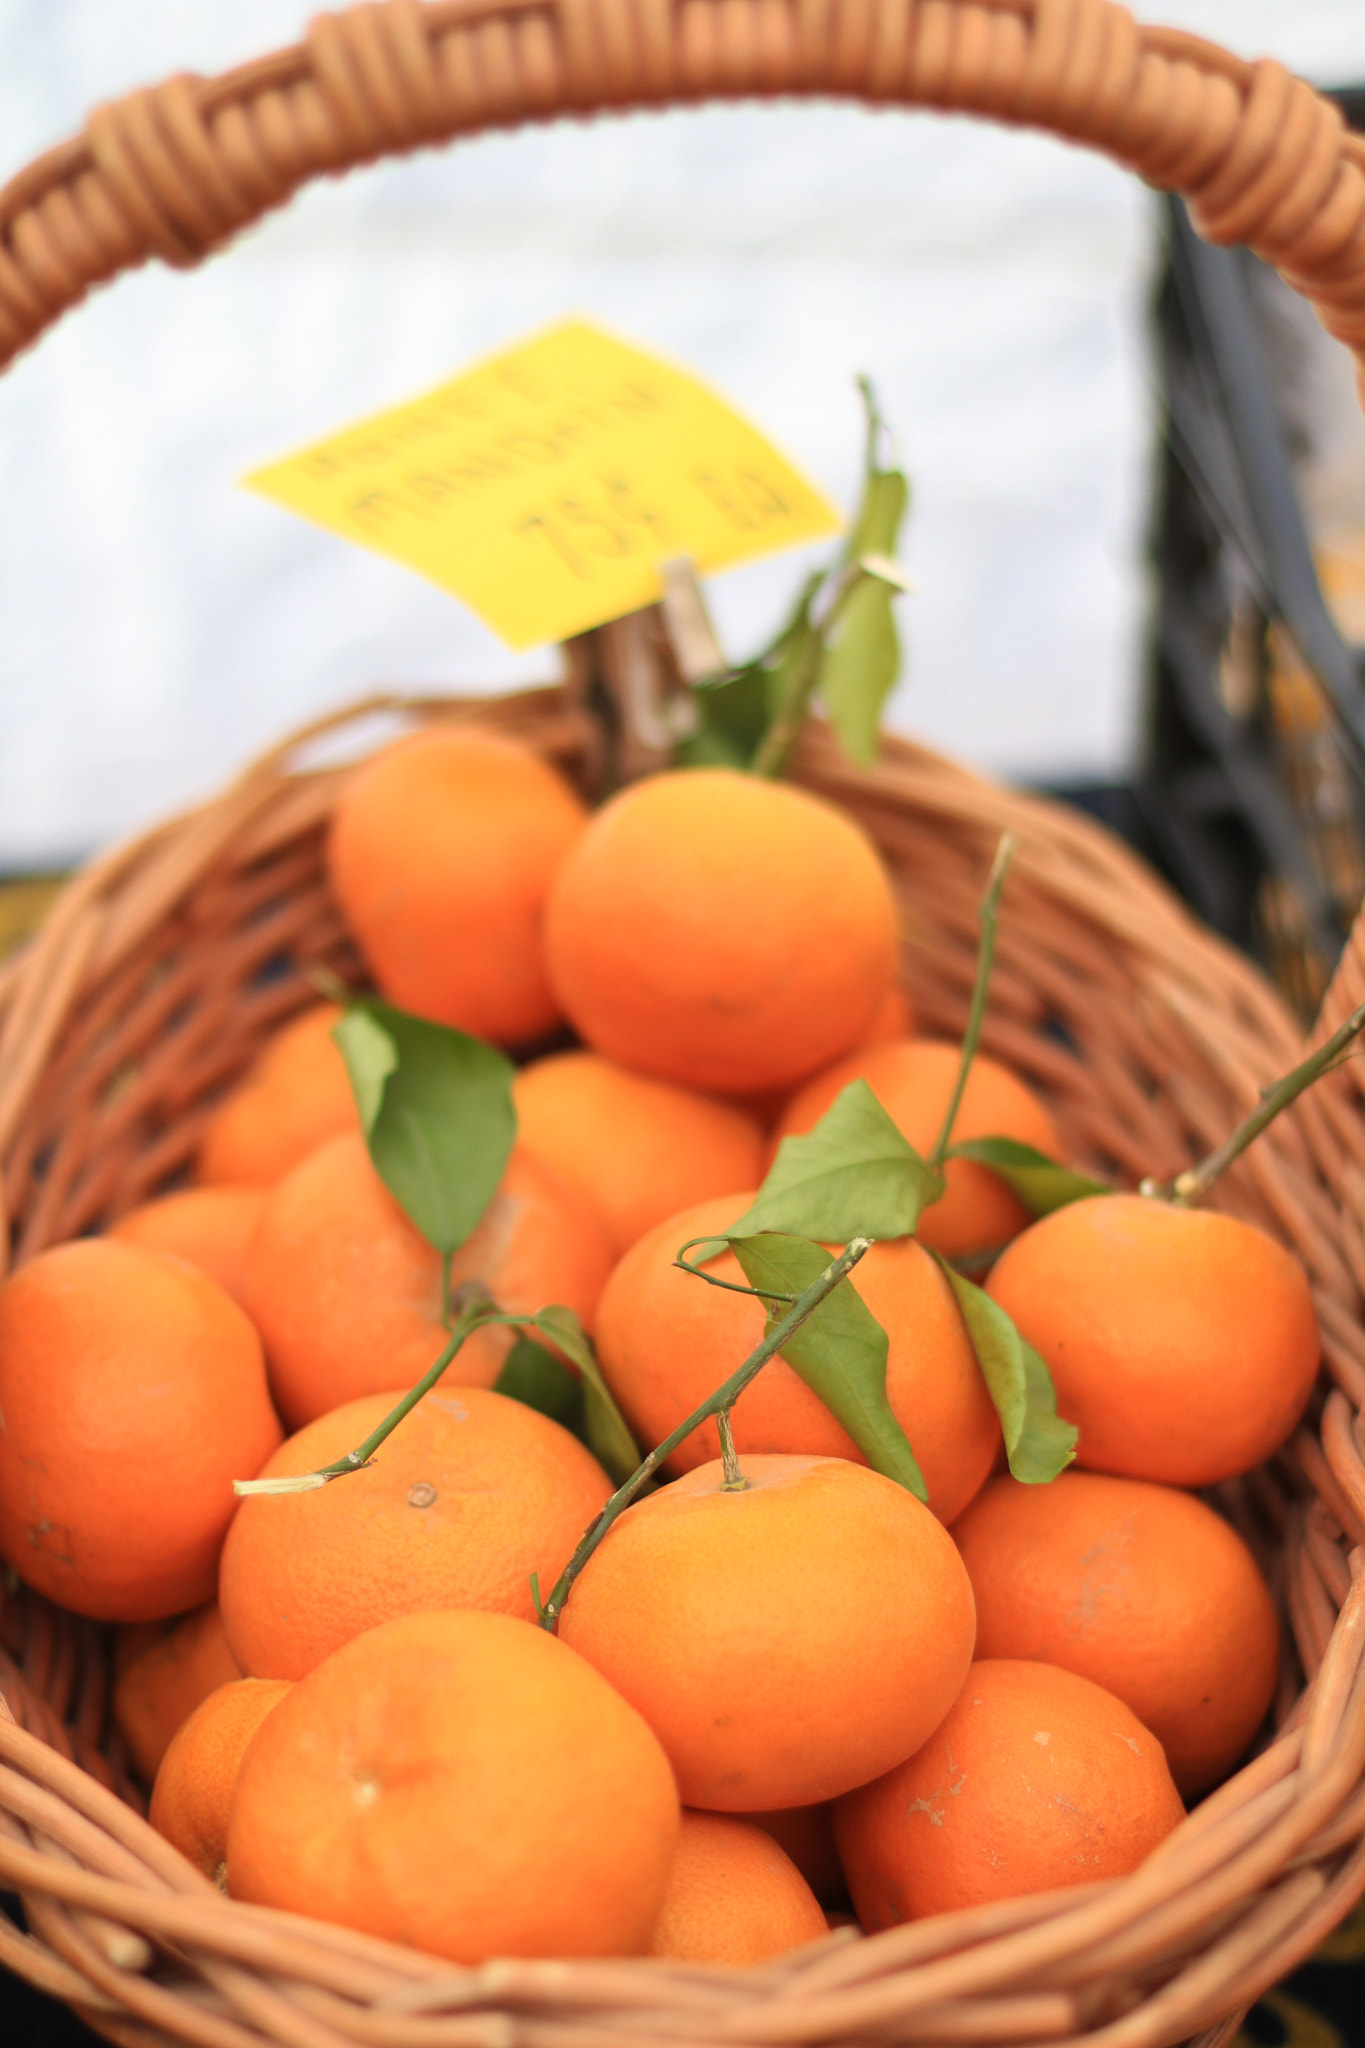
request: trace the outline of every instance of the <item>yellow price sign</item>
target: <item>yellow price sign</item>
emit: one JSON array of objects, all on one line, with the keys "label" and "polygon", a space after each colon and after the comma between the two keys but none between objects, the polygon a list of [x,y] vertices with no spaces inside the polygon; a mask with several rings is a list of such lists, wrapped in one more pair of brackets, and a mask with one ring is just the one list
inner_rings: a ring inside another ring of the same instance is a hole
[{"label": "yellow price sign", "polygon": [[660,563],[685,554],[703,571],[713,571],[838,531],[841,521],[827,500],[758,431],[696,377],[576,319],[488,359],[423,397],[373,416],[244,478],[248,487],[336,534],[397,560],[463,600],[514,649],[559,640],[646,605],[661,595]]}]

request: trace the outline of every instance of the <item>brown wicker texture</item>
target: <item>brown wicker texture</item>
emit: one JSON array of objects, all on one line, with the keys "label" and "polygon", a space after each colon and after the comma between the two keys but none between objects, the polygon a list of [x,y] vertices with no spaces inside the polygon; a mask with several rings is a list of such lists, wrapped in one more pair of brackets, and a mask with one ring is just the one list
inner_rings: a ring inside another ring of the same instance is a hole
[{"label": "brown wicker texture", "polygon": [[[744,1973],[640,1963],[496,1964],[470,1972],[330,1927],[226,1901],[151,1832],[107,1732],[103,1634],[10,1587],[1,1610],[0,1885],[22,1896],[30,1933],[0,1923],[0,1960],[76,2007],[113,2042],[304,2048],[576,2048],[591,2043],[1095,2042],[1107,2048],[1224,2047],[1244,2006],[1315,1946],[1365,1892],[1365,1108],[1350,1069],[1305,1098],[1224,1181],[1216,1198],[1292,1243],[1311,1274],[1324,1334],[1324,1374],[1309,1422],[1270,1467],[1222,1490],[1222,1506],[1257,1549],[1287,1618],[1275,1736],[1132,1877],[829,1943]],[[1272,62],[1254,65],[1091,0],[389,0],[316,22],[305,44],[211,81],[179,78],[96,113],[83,136],[46,155],[0,194],[0,348],[13,355],[97,281],[153,255],[191,263],[313,175],[484,126],[641,101],[818,91],[955,108],[1055,129],[1188,196],[1206,234],[1251,242],[1311,297],[1328,325],[1365,353],[1365,153],[1326,103]],[[322,832],[345,769],[308,766],[318,728],[289,742],[206,806],[99,861],[65,891],[37,940],[0,975],[0,1183],[12,1257],[112,1219],[186,1166],[210,1102],[278,1021],[311,998],[307,965],[357,968],[321,871]],[[904,742],[889,742],[872,773],[854,772],[818,727],[799,749],[795,775],[860,817],[885,851],[904,906],[906,975],[927,1029],[960,1030],[972,975],[976,901],[1000,830],[1018,833],[985,1043],[1045,1092],[1075,1158],[1127,1181],[1176,1171],[1209,1148],[1299,1054],[1296,1026],[1249,965],[1204,933],[1128,852],[1081,818],[997,789]],[[602,739],[573,689],[470,705],[382,699],[338,719],[475,717],[519,735],[592,788]],[[1324,1029],[1365,997],[1365,934],[1356,933],[1325,1004]]]}]

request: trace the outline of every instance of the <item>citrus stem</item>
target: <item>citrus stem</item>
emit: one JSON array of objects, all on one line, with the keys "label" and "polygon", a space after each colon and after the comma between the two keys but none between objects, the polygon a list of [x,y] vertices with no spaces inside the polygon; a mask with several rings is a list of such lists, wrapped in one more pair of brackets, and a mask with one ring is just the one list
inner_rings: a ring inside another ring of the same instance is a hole
[{"label": "citrus stem", "polygon": [[872,1241],[856,1236],[811,1285],[799,1294],[779,1321],[771,1323],[759,1345],[727,1380],[648,1454],[634,1473],[616,1490],[584,1535],[539,1612],[540,1626],[553,1631],[576,1578],[615,1522],[670,1453],[704,1422],[729,1410],[745,1388],[867,1252]]},{"label": "citrus stem", "polygon": [[441,1378],[468,1337],[481,1327],[492,1325],[520,1327],[535,1320],[531,1317],[501,1313],[477,1283],[470,1283],[455,1292],[454,1303],[461,1311],[450,1331],[449,1340],[432,1366],[359,1446],[339,1459],[311,1473],[268,1479],[233,1481],[235,1495],[280,1494],[313,1490],[333,1480],[364,1468],[389,1435]]},{"label": "citrus stem", "polygon": [[[809,637],[799,667],[790,684],[786,700],[768,727],[750,763],[750,773],[769,779],[780,774],[807,715],[815,683],[824,642],[824,628],[809,624]],[[808,623],[809,606],[823,578],[816,576],[808,584],[796,627]]]},{"label": "citrus stem", "polygon": [[1007,831],[1000,838],[978,915],[981,935],[978,948],[974,983],[955,1084],[936,1143],[927,1162],[936,1171],[942,1168],[976,1051],[985,1013],[994,958],[1000,898],[1017,844],[1016,834]]},{"label": "citrus stem", "polygon": [[723,1490],[734,1491],[746,1490],[749,1483],[745,1478],[740,1467],[731,1429],[731,1412],[729,1408],[721,1408],[717,1413],[716,1419],[719,1434],[724,1475]]},{"label": "citrus stem", "polygon": [[1218,1179],[1276,1117],[1305,1090],[1343,1061],[1365,1027],[1365,1005],[1361,1005],[1329,1039],[1293,1070],[1262,1092],[1257,1106],[1236,1130],[1199,1164],[1179,1174],[1170,1183],[1142,1182],[1141,1193],[1187,1207],[1201,1199]]}]

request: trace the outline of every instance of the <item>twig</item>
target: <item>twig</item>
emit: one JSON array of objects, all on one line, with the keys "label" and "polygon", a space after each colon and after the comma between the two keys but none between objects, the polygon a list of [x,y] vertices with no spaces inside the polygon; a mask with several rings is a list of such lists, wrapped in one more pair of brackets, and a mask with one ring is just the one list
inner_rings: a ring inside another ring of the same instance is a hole
[{"label": "twig", "polygon": [[543,1605],[538,1608],[541,1626],[553,1631],[575,1580],[609,1530],[665,1459],[700,1425],[723,1410],[727,1411],[771,1357],[776,1354],[870,1248],[870,1239],[856,1236],[806,1290],[799,1294],[780,1321],[770,1325],[759,1345],[736,1371],[653,1450],[608,1501],[597,1519],[587,1530]]},{"label": "twig", "polygon": [[1017,844],[1016,835],[1008,831],[1000,838],[979,913],[981,935],[977,955],[975,979],[955,1084],[935,1146],[929,1157],[929,1165],[937,1171],[942,1168],[976,1051],[986,1008],[996,942],[999,902]]}]

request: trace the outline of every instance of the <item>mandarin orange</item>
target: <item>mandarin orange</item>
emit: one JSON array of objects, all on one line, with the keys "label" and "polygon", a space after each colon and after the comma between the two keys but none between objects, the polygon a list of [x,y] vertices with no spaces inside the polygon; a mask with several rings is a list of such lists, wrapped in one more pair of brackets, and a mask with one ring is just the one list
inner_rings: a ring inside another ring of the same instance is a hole
[{"label": "mandarin orange", "polygon": [[823,1801],[888,1769],[922,1743],[956,1696],[972,1653],[975,1619],[966,1571],[943,1525],[906,1490],[861,1466],[831,1458],[746,1456],[743,1490],[727,1490],[720,1463],[700,1467],[624,1511],[582,1570],[566,1602],[559,1630],[644,1715],[670,1755],[685,1803],[722,1812],[762,1811]]},{"label": "mandarin orange", "polygon": [[930,1739],[905,1762],[835,1804],[835,1835],[859,1921],[870,1932],[926,1915],[1125,1874],[1133,1870],[1183,1819],[1183,1809],[1159,1743],[1122,1702],[1089,1680],[1040,1662],[984,1660],[972,1664],[959,1698]]},{"label": "mandarin orange", "polygon": [[247,1245],[264,1201],[264,1187],[223,1184],[180,1190],[136,1207],[120,1217],[107,1233],[110,1237],[182,1258],[206,1273],[237,1300],[239,1296]]},{"label": "mandarin orange", "polygon": [[140,1621],[181,1613],[213,1596],[219,1551],[233,1512],[232,1478],[259,1468],[282,1437],[268,1394],[259,1338],[241,1309],[213,1280],[181,1260],[105,1237],[60,1244],[27,1261],[0,1288],[0,1553],[31,1586],[76,1613],[103,1620]]},{"label": "mandarin orange", "polygon": [[552,1055],[521,1068],[513,1091],[521,1140],[589,1204],[602,1223],[614,1256],[618,1257],[650,1228],[694,1203],[755,1181],[760,1171],[764,1137],[756,1120],[743,1110],[691,1090],[631,1072],[596,1053],[575,1051]]},{"label": "mandarin orange", "polygon": [[[925,1156],[932,1150],[949,1105],[959,1065],[960,1047],[934,1040],[906,1038],[859,1049],[809,1081],[790,1101],[773,1134],[773,1150],[783,1138],[809,1131],[851,1081],[864,1079],[904,1136]],[[924,1211],[916,1233],[924,1244],[951,1258],[1004,1244],[1026,1226],[1029,1212],[999,1176],[972,1160],[948,1160],[943,1197]],[[952,1134],[956,1140],[1004,1135],[1058,1158],[1061,1144],[1049,1113],[1028,1088],[1001,1064],[978,1052],[972,1064]]]},{"label": "mandarin orange", "polygon": [[547,891],[586,823],[586,807],[562,776],[537,754],[491,731],[467,726],[434,729],[406,739],[369,762],[345,789],[334,812],[327,857],[333,889],[386,997],[405,1009],[503,1045],[525,1043],[549,1032],[559,1015],[543,966],[542,928]]},{"label": "mandarin orange", "polygon": [[1214,1511],[1192,1495],[1152,1483],[1072,1470],[1044,1486],[1026,1486],[1006,1476],[992,1481],[951,1529],[974,1586],[979,1657],[1041,1660],[1088,1677],[1122,1700],[1162,1744],[1176,1785],[1188,1797],[1223,1778],[1242,1755],[1270,1706],[1278,1668],[1279,1632],[1274,1604],[1245,1542]]},{"label": "mandarin orange", "polygon": [[113,1719],[140,1774],[150,1784],[178,1728],[210,1693],[243,1675],[229,1648],[219,1607],[214,1601],[192,1612],[170,1629],[153,1632],[144,1626],[119,1632],[129,1645],[119,1644],[112,1701]]},{"label": "mandarin orange", "polygon": [[[736,1222],[753,1197],[744,1192],[688,1210],[645,1235],[616,1266],[598,1305],[596,1335],[604,1375],[639,1441],[656,1445],[732,1373],[762,1338],[765,1312],[756,1299],[710,1286],[672,1263],[680,1245]],[[1000,1439],[998,1421],[951,1290],[929,1255],[909,1238],[874,1245],[859,1263],[852,1284],[888,1334],[887,1395],[924,1473],[931,1507],[946,1523],[956,1517],[986,1480]],[[739,1399],[732,1413],[734,1440],[739,1451],[804,1453],[864,1461],[826,1406],[780,1356],[768,1363]],[[696,1430],[666,1461],[670,1472],[683,1472],[720,1455],[715,1421]],[[708,1264],[707,1273],[743,1285],[743,1273],[729,1252]]]},{"label": "mandarin orange", "polygon": [[1133,1194],[1088,1197],[1039,1220],[1009,1247],[994,1268],[987,1288],[1052,1370],[1061,1415],[1079,1427],[1078,1464],[1122,1475],[1196,1488],[1246,1471],[1267,1458],[1292,1432],[1312,1391],[1321,1349],[1309,1284],[1299,1262],[1264,1231],[1230,1215],[1181,1208]]},{"label": "mandarin orange", "polygon": [[546,958],[552,984],[566,1013],[589,1046],[629,1067],[688,1086],[739,1095],[793,1084],[857,1042],[870,1025],[894,980],[898,915],[889,880],[872,842],[847,816],[799,789],[727,770],[700,769],[657,774],[624,790],[598,811],[553,883],[546,915]]},{"label": "mandarin orange", "polygon": [[685,1809],[664,1900],[647,1952],[657,1957],[696,1962],[754,1964],[823,1937],[828,1932],[824,1913],[801,1871],[767,1831],[738,1817]]},{"label": "mandarin orange", "polygon": [[329,1137],[358,1128],[358,1116],[345,1063],[331,1033],[343,1014],[337,1004],[323,1003],[309,1009],[271,1036],[244,1078],[213,1111],[205,1127],[196,1162],[196,1179],[203,1185],[269,1186]]},{"label": "mandarin orange", "polygon": [[230,1818],[227,1863],[232,1896],[309,1914],[473,1965],[495,1957],[643,1954],[662,1905],[679,1829],[678,1796],[664,1751],[642,1719],[584,1660],[546,1631],[500,1614],[447,1611],[399,1618],[356,1637],[302,1680],[261,1726],[243,1761]]},{"label": "mandarin orange", "polygon": [[[353,1133],[327,1142],[272,1189],[251,1242],[243,1278],[243,1299],[263,1337],[274,1394],[287,1424],[296,1428],[361,1395],[414,1384],[439,1356],[444,1345],[441,1258],[410,1222],[373,1167],[362,1137]],[[515,1148],[488,1211],[452,1262],[451,1284],[480,1280],[505,1311],[531,1313],[553,1302],[569,1306],[590,1327],[611,1260],[601,1227],[554,1175],[523,1147]],[[507,1329],[489,1327],[467,1340],[448,1371],[447,1384],[492,1386],[514,1338]]]},{"label": "mandarin orange", "polygon": [[230,1805],[243,1756],[258,1728],[291,1689],[289,1682],[239,1677],[218,1687],[200,1702],[172,1739],[155,1778],[149,1812],[150,1823],[205,1875],[221,1883],[224,1879]]},{"label": "mandarin orange", "polygon": [[[368,1465],[319,1491],[244,1499],[229,1530],[220,1568],[220,1601],[230,1645],[243,1670],[257,1676],[299,1679],[345,1641],[398,1614],[456,1605],[535,1618],[529,1576],[536,1571],[546,1593],[613,1487],[593,1456],[566,1430],[527,1406],[490,1391],[441,1383],[406,1416]],[[351,1402],[311,1423],[282,1445],[265,1467],[265,1477],[306,1473],[332,1463],[362,1442],[401,1398],[401,1389]]]}]

